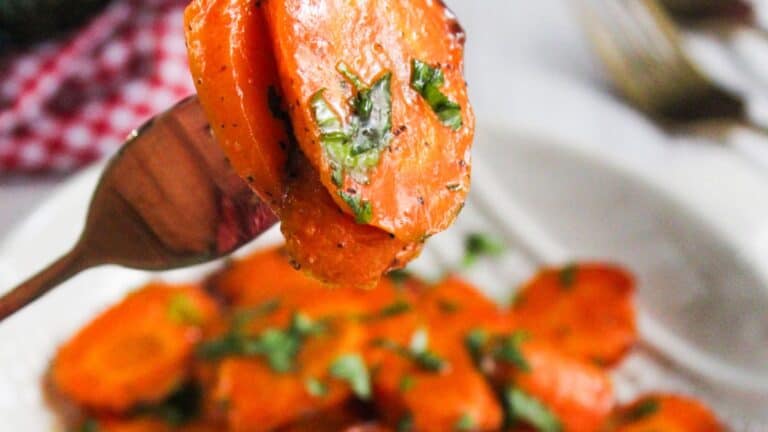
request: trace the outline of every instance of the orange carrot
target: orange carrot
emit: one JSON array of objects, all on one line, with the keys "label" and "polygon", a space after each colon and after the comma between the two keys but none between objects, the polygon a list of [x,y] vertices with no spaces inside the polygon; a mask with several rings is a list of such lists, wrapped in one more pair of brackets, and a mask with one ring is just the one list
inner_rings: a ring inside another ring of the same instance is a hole
[{"label": "orange carrot", "polygon": [[152,403],[162,400],[190,375],[192,349],[201,336],[200,326],[215,315],[216,307],[203,291],[194,286],[176,287],[155,282],[129,295],[121,302],[100,315],[62,347],[54,360],[51,373],[52,382],[61,393],[86,407],[122,412],[139,403]]},{"label": "orange carrot", "polygon": [[578,264],[559,269],[544,270],[525,286],[518,296],[512,311],[514,317],[519,326],[538,339],[550,341],[564,352],[601,365],[613,365],[620,361],[637,340],[633,302],[634,283],[630,274],[618,267],[604,264]]},{"label": "orange carrot", "polygon": [[185,12],[186,34],[191,69],[200,101],[205,111],[213,132],[238,174],[249,182],[254,191],[275,210],[279,208],[283,182],[287,148],[290,142],[285,129],[285,123],[276,112],[279,108],[279,85],[276,66],[262,11],[250,0],[193,0]]},{"label": "orange carrot", "polygon": [[282,214],[282,230],[287,242],[287,249],[296,262],[317,278],[336,284],[358,286],[371,286],[389,269],[402,267],[420,251],[421,244],[407,244],[374,227],[357,224],[352,217],[341,212],[326,190],[317,180],[317,174],[306,161],[300,161],[296,177],[290,180]]},{"label": "orange carrot", "polygon": [[[375,403],[384,419],[393,426],[407,422],[411,424],[414,430],[424,431],[477,430],[498,430],[502,421],[502,410],[496,399],[492,389],[479,372],[475,370],[472,361],[454,332],[444,332],[435,327],[419,326],[414,328],[409,341],[398,340],[398,336],[383,337],[378,343],[378,361],[375,365],[377,372],[374,376]],[[423,343],[414,340],[425,336],[423,351],[414,346]]]},{"label": "orange carrot", "polygon": [[[470,148],[474,132],[474,117],[468,99],[463,74],[463,34],[457,22],[440,1],[424,0],[373,0],[362,3],[349,0],[286,0],[263,2],[271,34],[282,86],[299,144],[337,205],[350,215],[360,215],[351,203],[369,206],[370,213],[363,220],[410,243],[447,228],[453,221],[464,201],[469,188],[470,168]],[[413,75],[422,78],[412,82]],[[351,97],[358,103],[349,104]]]},{"label": "orange carrot", "polygon": [[651,394],[643,397],[627,406],[620,408],[613,417],[612,423],[608,430],[619,432],[638,432],[651,430],[661,432],[718,432],[726,430],[712,412],[698,401],[684,396],[664,394]]},{"label": "orange carrot", "polygon": [[[611,381],[604,371],[589,363],[564,355],[550,345],[522,339],[513,345],[513,350],[497,351],[485,359],[484,363],[490,367],[491,378],[497,387],[503,391],[508,407],[514,418],[522,424],[531,424],[534,420],[528,415],[531,405],[539,405],[550,414],[546,416],[537,416],[539,421],[548,416],[544,421],[551,425],[557,424],[565,431],[594,431],[604,424],[614,406],[614,399]],[[514,413],[516,409],[520,410],[519,414]]]}]

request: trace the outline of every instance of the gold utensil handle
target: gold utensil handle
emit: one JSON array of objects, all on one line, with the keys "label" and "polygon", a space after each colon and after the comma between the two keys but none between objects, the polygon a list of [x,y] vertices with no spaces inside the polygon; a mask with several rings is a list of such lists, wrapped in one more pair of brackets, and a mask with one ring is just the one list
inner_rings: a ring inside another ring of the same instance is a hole
[{"label": "gold utensil handle", "polygon": [[85,255],[80,248],[76,247],[43,270],[14,288],[0,298],[0,322],[40,297],[49,291],[85,269],[92,267]]}]

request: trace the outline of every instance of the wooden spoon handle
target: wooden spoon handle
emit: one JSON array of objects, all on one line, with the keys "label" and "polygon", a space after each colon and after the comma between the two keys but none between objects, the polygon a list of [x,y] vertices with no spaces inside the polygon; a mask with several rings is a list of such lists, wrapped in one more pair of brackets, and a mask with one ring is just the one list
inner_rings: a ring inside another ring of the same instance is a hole
[{"label": "wooden spoon handle", "polygon": [[76,247],[43,270],[0,297],[0,323],[9,316],[45,294],[53,288],[93,265],[86,257],[81,248]]}]

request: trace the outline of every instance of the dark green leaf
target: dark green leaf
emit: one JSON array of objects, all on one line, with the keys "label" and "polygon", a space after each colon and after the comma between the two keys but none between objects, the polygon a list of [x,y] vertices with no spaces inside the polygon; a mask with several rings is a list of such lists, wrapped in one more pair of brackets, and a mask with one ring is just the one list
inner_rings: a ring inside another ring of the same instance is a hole
[{"label": "dark green leaf", "polygon": [[458,104],[450,100],[440,89],[445,83],[444,75],[438,67],[433,67],[424,62],[414,59],[412,64],[411,87],[421,95],[436,114],[442,123],[453,130],[457,130],[461,128],[463,124],[461,108]]},{"label": "dark green leaf", "polygon": [[339,195],[342,199],[350,208],[354,214],[356,223],[361,224],[368,224],[372,218],[372,208],[370,202],[361,200],[359,196],[349,194],[343,191],[338,191]]},{"label": "dark green leaf", "polygon": [[408,271],[400,269],[401,270],[394,270],[388,273],[387,275],[390,279],[396,286],[400,287],[407,281],[413,277]]},{"label": "dark green leaf", "polygon": [[139,406],[133,414],[141,416],[149,416],[159,419],[172,426],[180,426],[199,418],[202,398],[202,389],[195,382],[190,382],[180,388],[159,404],[153,405]]},{"label": "dark green leaf", "polygon": [[535,398],[523,391],[514,387],[506,390],[504,396],[507,414],[511,420],[522,422],[534,427],[540,432],[561,432],[563,429],[560,421],[548,408]]},{"label": "dark green leaf", "polygon": [[396,427],[396,432],[411,432],[413,429],[413,423],[414,423],[412,414],[409,413],[399,420]]},{"label": "dark green leaf", "polygon": [[641,420],[654,414],[660,409],[660,404],[657,399],[649,398],[642,401],[625,413],[622,417],[623,423],[632,423]]},{"label": "dark green leaf", "polygon": [[567,290],[573,287],[574,283],[575,284],[578,273],[578,266],[575,264],[569,264],[560,270],[558,276],[560,285],[563,289]]},{"label": "dark green leaf", "polygon": [[356,93],[351,100],[351,114],[345,128],[341,118],[334,111],[324,97],[324,90],[317,91],[309,102],[321,133],[321,142],[326,153],[331,162],[333,183],[339,187],[343,184],[344,172],[350,172],[360,181],[367,181],[368,169],[378,164],[381,152],[388,146],[392,138],[392,126],[391,113],[392,109],[391,92],[392,73],[388,72],[384,73],[369,87],[342,62],[336,69],[355,86]]},{"label": "dark green leaf", "polygon": [[367,367],[362,357],[358,354],[347,354],[339,357],[334,361],[330,368],[330,374],[335,378],[348,382],[354,394],[364,400],[368,400],[371,395],[371,388],[370,375]]},{"label": "dark green leaf", "polygon": [[465,253],[463,263],[464,267],[469,267],[475,263],[478,258],[485,256],[500,256],[505,250],[504,244],[500,240],[493,238],[488,234],[476,233],[470,233],[465,240]]},{"label": "dark green leaf", "polygon": [[520,345],[529,338],[525,332],[517,331],[511,334],[511,335],[500,338],[497,342],[493,352],[493,355],[496,359],[513,365],[523,372],[527,372],[530,371],[530,366],[522,353]]},{"label": "dark green leaf", "polygon": [[476,364],[478,364],[482,357],[484,348],[489,339],[488,332],[483,329],[478,328],[470,331],[465,338],[465,345]]}]

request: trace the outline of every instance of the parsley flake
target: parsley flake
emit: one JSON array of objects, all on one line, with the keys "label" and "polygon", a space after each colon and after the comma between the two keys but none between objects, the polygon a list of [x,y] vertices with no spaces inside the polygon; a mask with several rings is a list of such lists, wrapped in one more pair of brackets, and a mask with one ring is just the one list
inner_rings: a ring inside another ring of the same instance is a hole
[{"label": "parsley flake", "polygon": [[505,249],[503,243],[487,234],[477,233],[473,233],[468,235],[465,241],[465,254],[463,260],[463,264],[465,268],[470,267],[481,257],[485,256],[489,256],[493,257],[501,255]]},{"label": "parsley flake", "polygon": [[535,427],[538,432],[561,432],[563,429],[560,420],[544,405],[534,397],[519,389],[513,387],[506,390],[504,397],[507,414],[511,420],[525,423]]},{"label": "parsley flake", "polygon": [[391,72],[383,73],[374,83],[369,86],[353,73],[346,64],[340,63],[336,68],[355,88],[356,93],[350,102],[351,113],[346,126],[324,97],[325,89],[321,89],[311,97],[310,104],[315,120],[321,133],[320,141],[329,160],[332,173],[332,182],[338,187],[342,187],[345,171],[352,174],[357,182],[367,183],[367,170],[379,163],[381,153],[389,144],[393,136],[392,127]]},{"label": "parsley flake", "polygon": [[529,337],[527,333],[520,331],[516,331],[509,335],[501,338],[497,341],[493,350],[493,355],[496,359],[513,365],[523,372],[530,372],[530,366],[523,354],[520,345],[528,339]]},{"label": "parsley flake", "polygon": [[335,378],[348,382],[354,394],[361,399],[366,400],[370,399],[371,395],[371,384],[369,371],[361,355],[357,354],[347,354],[339,357],[334,361],[330,368],[330,374]]},{"label": "parsley flake", "polygon": [[459,419],[456,423],[454,427],[454,431],[471,431],[476,427],[476,423],[474,418],[469,414],[464,413]]},{"label": "parsley flake", "polygon": [[372,218],[372,207],[370,202],[361,200],[359,196],[349,194],[343,191],[338,191],[339,195],[342,199],[350,208],[354,214],[356,223],[361,224],[366,224],[370,222]]},{"label": "parsley flake", "polygon": [[470,331],[465,338],[465,345],[476,364],[479,364],[482,357],[484,348],[489,339],[489,333],[483,329],[478,328]]},{"label": "parsley flake", "polygon": [[379,339],[374,341],[374,345],[381,348],[389,350],[411,360],[419,367],[424,370],[432,372],[441,372],[449,366],[447,362],[438,355],[428,349],[428,334],[425,328],[421,328],[414,333],[410,342],[409,347],[402,346],[395,342],[385,339]]},{"label": "parsley flake", "polygon": [[410,375],[403,375],[399,383],[399,388],[402,393],[406,392],[410,390],[414,387],[415,383],[415,379]]},{"label": "parsley flake", "polygon": [[648,417],[658,412],[660,408],[660,404],[657,399],[649,398],[637,404],[624,414],[622,418],[623,423],[633,423]]},{"label": "parsley flake", "polygon": [[440,89],[445,83],[444,73],[437,67],[433,67],[426,63],[415,59],[412,62],[411,87],[419,93],[426,101],[439,118],[442,124],[456,131],[462,127],[463,123],[460,105],[450,100]]},{"label": "parsley flake", "polygon": [[328,392],[328,388],[326,384],[315,378],[310,378],[305,381],[305,387],[307,391],[311,396],[320,397],[325,396]]},{"label": "parsley flake", "polygon": [[565,290],[572,288],[576,281],[578,274],[578,266],[575,264],[569,264],[560,270],[558,274],[558,278],[561,288]]},{"label": "parsley flake", "polygon": [[410,432],[414,429],[414,424],[413,415],[410,413],[408,413],[398,421],[396,428],[396,432]]}]

